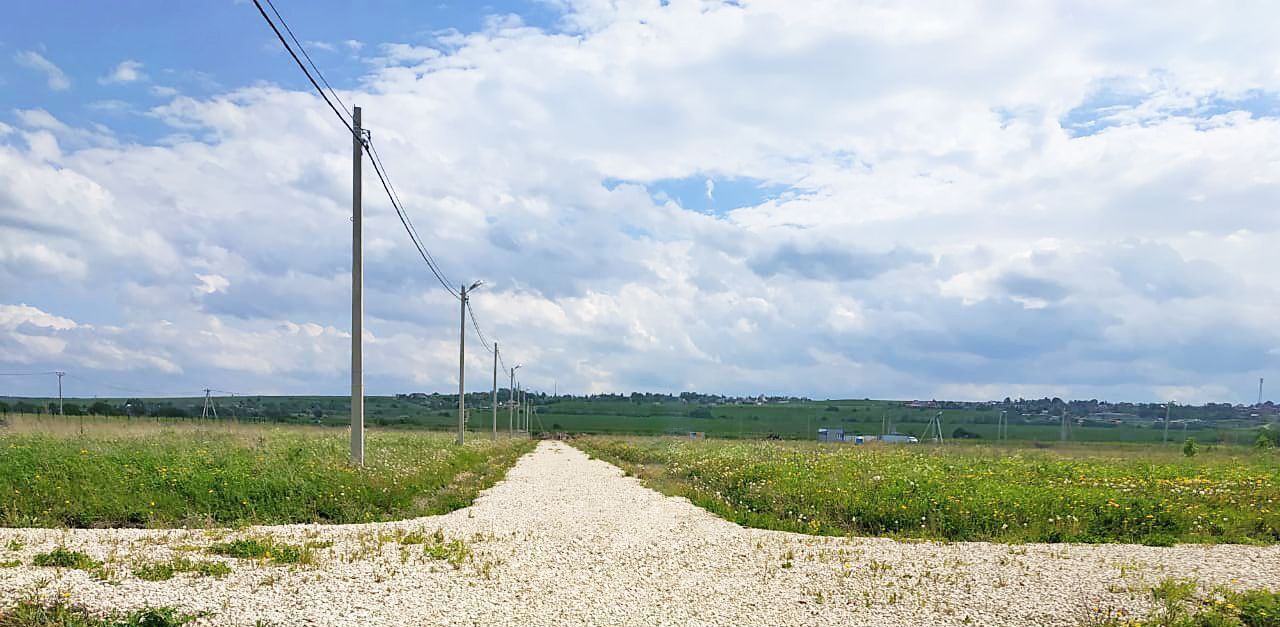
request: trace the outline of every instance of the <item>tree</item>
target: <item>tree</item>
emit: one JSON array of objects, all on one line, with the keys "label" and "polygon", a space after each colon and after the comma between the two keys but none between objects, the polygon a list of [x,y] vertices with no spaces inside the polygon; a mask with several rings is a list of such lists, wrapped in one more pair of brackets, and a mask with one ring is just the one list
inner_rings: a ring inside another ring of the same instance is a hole
[{"label": "tree", "polygon": [[88,414],[104,416],[117,414],[116,410],[108,403],[99,399],[89,406],[88,410]]},{"label": "tree", "polygon": [[841,409],[837,406],[833,405],[828,405],[825,409],[825,411],[830,412],[839,412],[840,410]]},{"label": "tree", "polygon": [[1183,445],[1182,450],[1184,456],[1193,457],[1196,453],[1198,449],[1196,442],[1194,438],[1186,438]]},{"label": "tree", "polygon": [[1269,437],[1267,431],[1260,431],[1254,443],[1255,448],[1262,449],[1267,449],[1275,447],[1275,443],[1271,437]]},{"label": "tree", "polygon": [[11,410],[10,406],[6,403],[0,401],[0,415],[7,414]]},{"label": "tree", "polygon": [[954,439],[977,439],[981,438],[980,434],[966,430],[962,427],[957,427],[953,432],[951,437]]},{"label": "tree", "polygon": [[126,401],[124,406],[127,414],[131,416],[140,416],[145,415],[147,411],[146,404],[141,399],[131,398]]}]

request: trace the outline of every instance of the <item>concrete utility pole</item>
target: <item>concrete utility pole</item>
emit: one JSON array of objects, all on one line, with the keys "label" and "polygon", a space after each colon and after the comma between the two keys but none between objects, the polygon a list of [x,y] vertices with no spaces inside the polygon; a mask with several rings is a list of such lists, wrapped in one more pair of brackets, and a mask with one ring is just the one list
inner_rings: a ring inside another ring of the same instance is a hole
[{"label": "concrete utility pole", "polygon": [[1062,411],[1061,422],[1061,430],[1060,439],[1063,443],[1067,441],[1067,414],[1065,406]]},{"label": "concrete utility pole", "polygon": [[361,126],[361,107],[354,107],[352,116],[353,128],[353,142],[352,243],[352,303],[351,350],[351,464],[362,467],[364,459],[364,406],[362,360],[363,276],[362,247],[362,180],[363,132]]},{"label": "concrete utility pole", "polygon": [[462,445],[464,441],[464,432],[466,419],[465,400],[465,349],[466,321],[469,293],[482,285],[484,281],[476,281],[469,287],[464,285],[460,286],[460,317],[459,392],[458,427],[457,444]]},{"label": "concrete utility pole", "polygon": [[1163,440],[1166,444],[1168,441],[1168,431],[1172,405],[1174,401],[1169,401],[1166,405],[1166,416],[1164,422],[1164,429]]},{"label": "concrete utility pole", "polygon": [[497,437],[497,417],[498,399],[497,376],[499,356],[499,344],[495,340],[493,354],[494,358],[493,363],[493,388],[491,406],[492,404],[492,430],[491,439],[496,441]]},{"label": "concrete utility pole", "polygon": [[55,373],[58,379],[59,415],[64,415],[63,410],[63,404],[62,381],[64,375],[65,377],[65,371],[56,371]]},{"label": "concrete utility pole", "polygon": [[519,365],[510,368],[509,379],[509,397],[508,401],[509,413],[509,433],[514,435],[514,429],[515,393],[515,382],[514,375],[516,370],[522,366]]}]

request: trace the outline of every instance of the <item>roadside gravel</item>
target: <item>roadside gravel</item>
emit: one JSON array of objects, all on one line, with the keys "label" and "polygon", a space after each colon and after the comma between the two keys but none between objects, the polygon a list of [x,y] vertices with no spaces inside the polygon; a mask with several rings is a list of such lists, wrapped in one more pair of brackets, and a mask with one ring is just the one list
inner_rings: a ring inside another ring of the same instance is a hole
[{"label": "roadside gravel", "polygon": [[[22,560],[21,566],[0,569],[0,605],[31,595],[60,596],[94,609],[129,609],[150,605],[207,613],[201,625],[483,625],[963,625],[1080,625],[1099,609],[1146,610],[1149,585],[1169,576],[1193,578],[1205,585],[1280,588],[1280,548],[1235,546],[1027,545],[909,543],[870,538],[825,538],[738,527],[688,503],[647,489],[615,467],[561,443],[542,443],[470,507],[445,515],[372,525],[294,525],[233,530],[78,530],[0,529],[0,562]],[[265,534],[277,541],[314,546],[315,564],[287,565],[210,556],[202,550],[215,541]],[[180,574],[167,581],[147,582],[130,575],[132,564],[176,557],[228,562],[232,573],[221,578]],[[60,546],[82,551],[109,564],[105,582],[81,570],[31,567],[33,556]],[[405,534],[440,530],[447,541],[462,540],[468,554],[451,553],[428,538],[423,545]]]}]

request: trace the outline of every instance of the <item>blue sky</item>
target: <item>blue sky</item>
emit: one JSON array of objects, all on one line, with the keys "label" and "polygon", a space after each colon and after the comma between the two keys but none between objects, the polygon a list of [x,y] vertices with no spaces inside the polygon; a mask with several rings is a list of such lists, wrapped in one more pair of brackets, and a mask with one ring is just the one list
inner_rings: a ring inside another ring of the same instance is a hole
[{"label": "blue sky", "polygon": [[[1247,402],[1280,361],[1274,280],[1280,197],[1280,45],[1266,26],[1280,16],[1268,5],[1176,4],[1153,16],[1143,4],[1115,3],[1084,14],[1066,0],[1029,6],[848,3],[825,7],[774,1],[542,0],[510,3],[280,2],[276,5],[346,102],[359,102],[410,216],[451,282],[487,280],[473,302],[487,336],[499,340],[530,386],[576,392],[692,390],[844,397],[985,399],[1015,396]],[[342,393],[347,385],[350,142],[248,1],[191,2],[29,3],[12,6],[0,28],[0,372],[68,370],[72,395],[123,389],[191,394],[207,386],[242,393]],[[425,269],[366,171],[366,374],[370,393],[452,389],[456,384],[456,307]],[[0,393],[48,393],[45,378],[0,379]],[[471,340],[469,380],[482,381],[490,358]]]},{"label": "blue sky", "polygon": [[[10,60],[24,52],[35,52],[58,66],[71,82],[70,88],[50,91],[46,74],[8,62],[0,71],[0,108],[7,111],[37,107],[48,111],[65,122],[76,125],[107,124],[122,136],[139,141],[154,141],[172,130],[140,113],[166,100],[169,92],[153,93],[154,88],[171,89],[192,97],[207,97],[259,82],[270,82],[295,90],[309,87],[249,0],[198,2],[162,2],[135,0],[105,3],[88,3],[56,0],[42,3],[20,3],[7,9],[7,18],[0,26],[0,55]],[[521,0],[489,3],[453,2],[381,1],[377,3],[321,1],[303,3],[284,1],[276,5],[335,88],[354,88],[368,70],[368,62],[357,55],[360,49],[386,42],[431,43],[438,32],[452,30],[466,32],[481,30],[490,17],[517,13],[530,24],[553,27],[560,14],[545,3]],[[131,60],[140,63],[140,79],[124,83],[108,81],[120,64]],[[109,106],[118,102],[130,107],[126,112]]]}]

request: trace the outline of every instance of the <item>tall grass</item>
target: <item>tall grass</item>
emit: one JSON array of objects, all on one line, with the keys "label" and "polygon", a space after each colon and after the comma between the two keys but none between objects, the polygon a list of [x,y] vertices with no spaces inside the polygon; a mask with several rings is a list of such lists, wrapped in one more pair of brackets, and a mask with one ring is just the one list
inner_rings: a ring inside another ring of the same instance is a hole
[{"label": "tall grass", "polygon": [[1237,543],[1280,543],[1280,457],[1268,452],[1203,455],[1189,460],[1175,451],[1119,445],[1106,455],[1077,448],[1060,451],[974,446],[865,446],[627,438],[587,438],[574,443],[600,458],[619,464],[666,493],[680,495],[728,519],[750,526],[829,535],[880,535],[961,541],[1040,542]]},{"label": "tall grass", "polygon": [[212,428],[168,423],[127,423],[122,419],[89,421],[81,437],[78,418],[12,422],[0,435],[0,525],[14,527],[132,527],[227,526],[305,522],[338,523],[371,522],[442,513],[468,505],[480,491],[498,480],[515,460],[534,445],[526,440],[475,440],[463,447],[454,446],[450,437],[441,434],[368,432],[365,468],[352,468],[348,463],[349,446],[346,431],[332,429],[221,425]]}]

